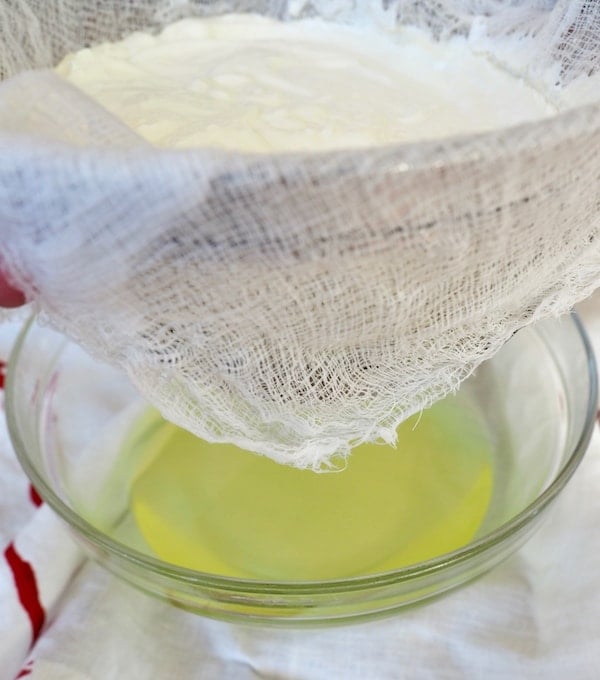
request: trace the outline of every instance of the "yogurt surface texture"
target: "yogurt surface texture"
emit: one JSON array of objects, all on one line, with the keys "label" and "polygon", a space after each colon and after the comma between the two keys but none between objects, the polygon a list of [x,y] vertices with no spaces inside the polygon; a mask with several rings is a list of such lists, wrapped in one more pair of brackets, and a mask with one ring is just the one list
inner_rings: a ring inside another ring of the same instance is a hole
[{"label": "yogurt surface texture", "polygon": [[156,146],[172,148],[211,147],[258,153],[332,150],[423,140],[500,128],[553,115],[556,110],[534,89],[491,64],[485,57],[473,53],[463,38],[437,43],[421,30],[405,27],[393,33],[366,26],[360,27],[337,24],[318,19],[281,22],[256,15],[231,14],[215,18],[181,20],[155,36],[136,32],[120,42],[104,44],[69,55],[56,67],[59,73]]}]

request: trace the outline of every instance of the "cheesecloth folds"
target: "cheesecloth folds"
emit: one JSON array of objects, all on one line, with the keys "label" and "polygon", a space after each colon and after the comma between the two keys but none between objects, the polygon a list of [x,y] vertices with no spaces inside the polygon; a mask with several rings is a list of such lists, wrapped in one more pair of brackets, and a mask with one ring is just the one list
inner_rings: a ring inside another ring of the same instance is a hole
[{"label": "cheesecloth folds", "polygon": [[[543,316],[563,313],[600,283],[600,3],[590,0],[403,0],[378,3],[275,1],[131,0],[4,0],[0,6],[0,263],[13,282],[24,289],[47,321],[93,353],[125,369],[139,389],[170,420],[211,441],[229,441],[295,466],[321,469],[362,441],[382,439],[393,443],[398,422],[453,390],[519,328]],[[251,155],[204,149],[178,151],[153,148],[104,110],[48,70],[67,53],[98,42],[118,39],[135,30],[155,31],[181,17],[250,10],[289,20],[317,14],[349,22],[368,10],[389,29],[399,22],[425,27],[440,41],[463,34],[472,47],[541,90],[560,111],[551,119],[485,134],[379,148],[307,154]]]}]

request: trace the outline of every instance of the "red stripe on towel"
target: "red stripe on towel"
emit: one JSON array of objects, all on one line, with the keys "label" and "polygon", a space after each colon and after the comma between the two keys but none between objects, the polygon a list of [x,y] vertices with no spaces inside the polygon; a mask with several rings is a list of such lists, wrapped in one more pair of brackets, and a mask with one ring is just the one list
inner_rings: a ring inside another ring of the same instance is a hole
[{"label": "red stripe on towel", "polygon": [[16,677],[15,680],[18,680],[31,674],[33,670],[33,661],[29,661],[21,670]]},{"label": "red stripe on towel", "polygon": [[12,572],[20,603],[27,614],[30,620],[32,628],[32,645],[37,639],[43,626],[45,619],[45,613],[40,601],[35,573],[30,563],[21,558],[17,552],[13,544],[10,544],[4,554],[7,562]]},{"label": "red stripe on towel", "polygon": [[42,499],[33,485],[30,485],[29,490],[29,494],[31,502],[37,507],[41,506],[43,504],[43,500]]},{"label": "red stripe on towel", "polygon": [[4,388],[5,379],[5,375],[6,363],[5,362],[0,360],[0,389]]}]

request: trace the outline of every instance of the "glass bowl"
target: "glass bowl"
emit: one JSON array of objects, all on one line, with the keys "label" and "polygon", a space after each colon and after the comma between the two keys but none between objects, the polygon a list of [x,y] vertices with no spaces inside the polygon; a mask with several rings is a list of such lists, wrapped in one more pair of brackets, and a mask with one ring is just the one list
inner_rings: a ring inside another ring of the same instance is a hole
[{"label": "glass bowl", "polygon": [[[158,556],[137,528],[131,501],[132,487],[149,465],[148,429],[140,428],[149,411],[124,374],[89,357],[74,343],[32,319],[25,325],[14,347],[7,378],[6,408],[9,430],[19,460],[41,497],[62,517],[89,555],[105,568],[141,590],[195,613],[233,621],[275,625],[328,624],[385,615],[448,591],[473,579],[511,554],[532,534],[583,458],[594,427],[597,394],[597,378],[592,349],[575,314],[537,323],[515,334],[496,355],[478,369],[449,400],[454,442],[448,445],[446,464],[469,447],[464,423],[476,421],[489,446],[490,462],[485,510],[468,540],[450,550],[443,530],[437,533],[423,559],[361,569],[350,575],[332,566],[326,577],[279,577],[241,576],[194,568]],[[262,538],[245,528],[246,556]],[[386,535],[387,548],[408,541],[400,531]],[[384,502],[401,503],[406,492],[400,490]],[[377,519],[365,535],[371,539],[380,523]],[[433,515],[443,511],[434,503],[427,506]],[[440,490],[445,479],[436,479]]]}]

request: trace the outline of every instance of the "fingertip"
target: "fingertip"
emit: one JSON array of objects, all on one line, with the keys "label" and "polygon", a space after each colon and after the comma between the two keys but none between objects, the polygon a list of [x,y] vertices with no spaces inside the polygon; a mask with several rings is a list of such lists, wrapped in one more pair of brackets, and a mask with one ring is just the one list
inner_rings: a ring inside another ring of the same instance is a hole
[{"label": "fingertip", "polygon": [[3,273],[0,270],[0,307],[11,308],[17,307],[25,304],[26,300],[23,292],[13,287],[6,279]]}]

